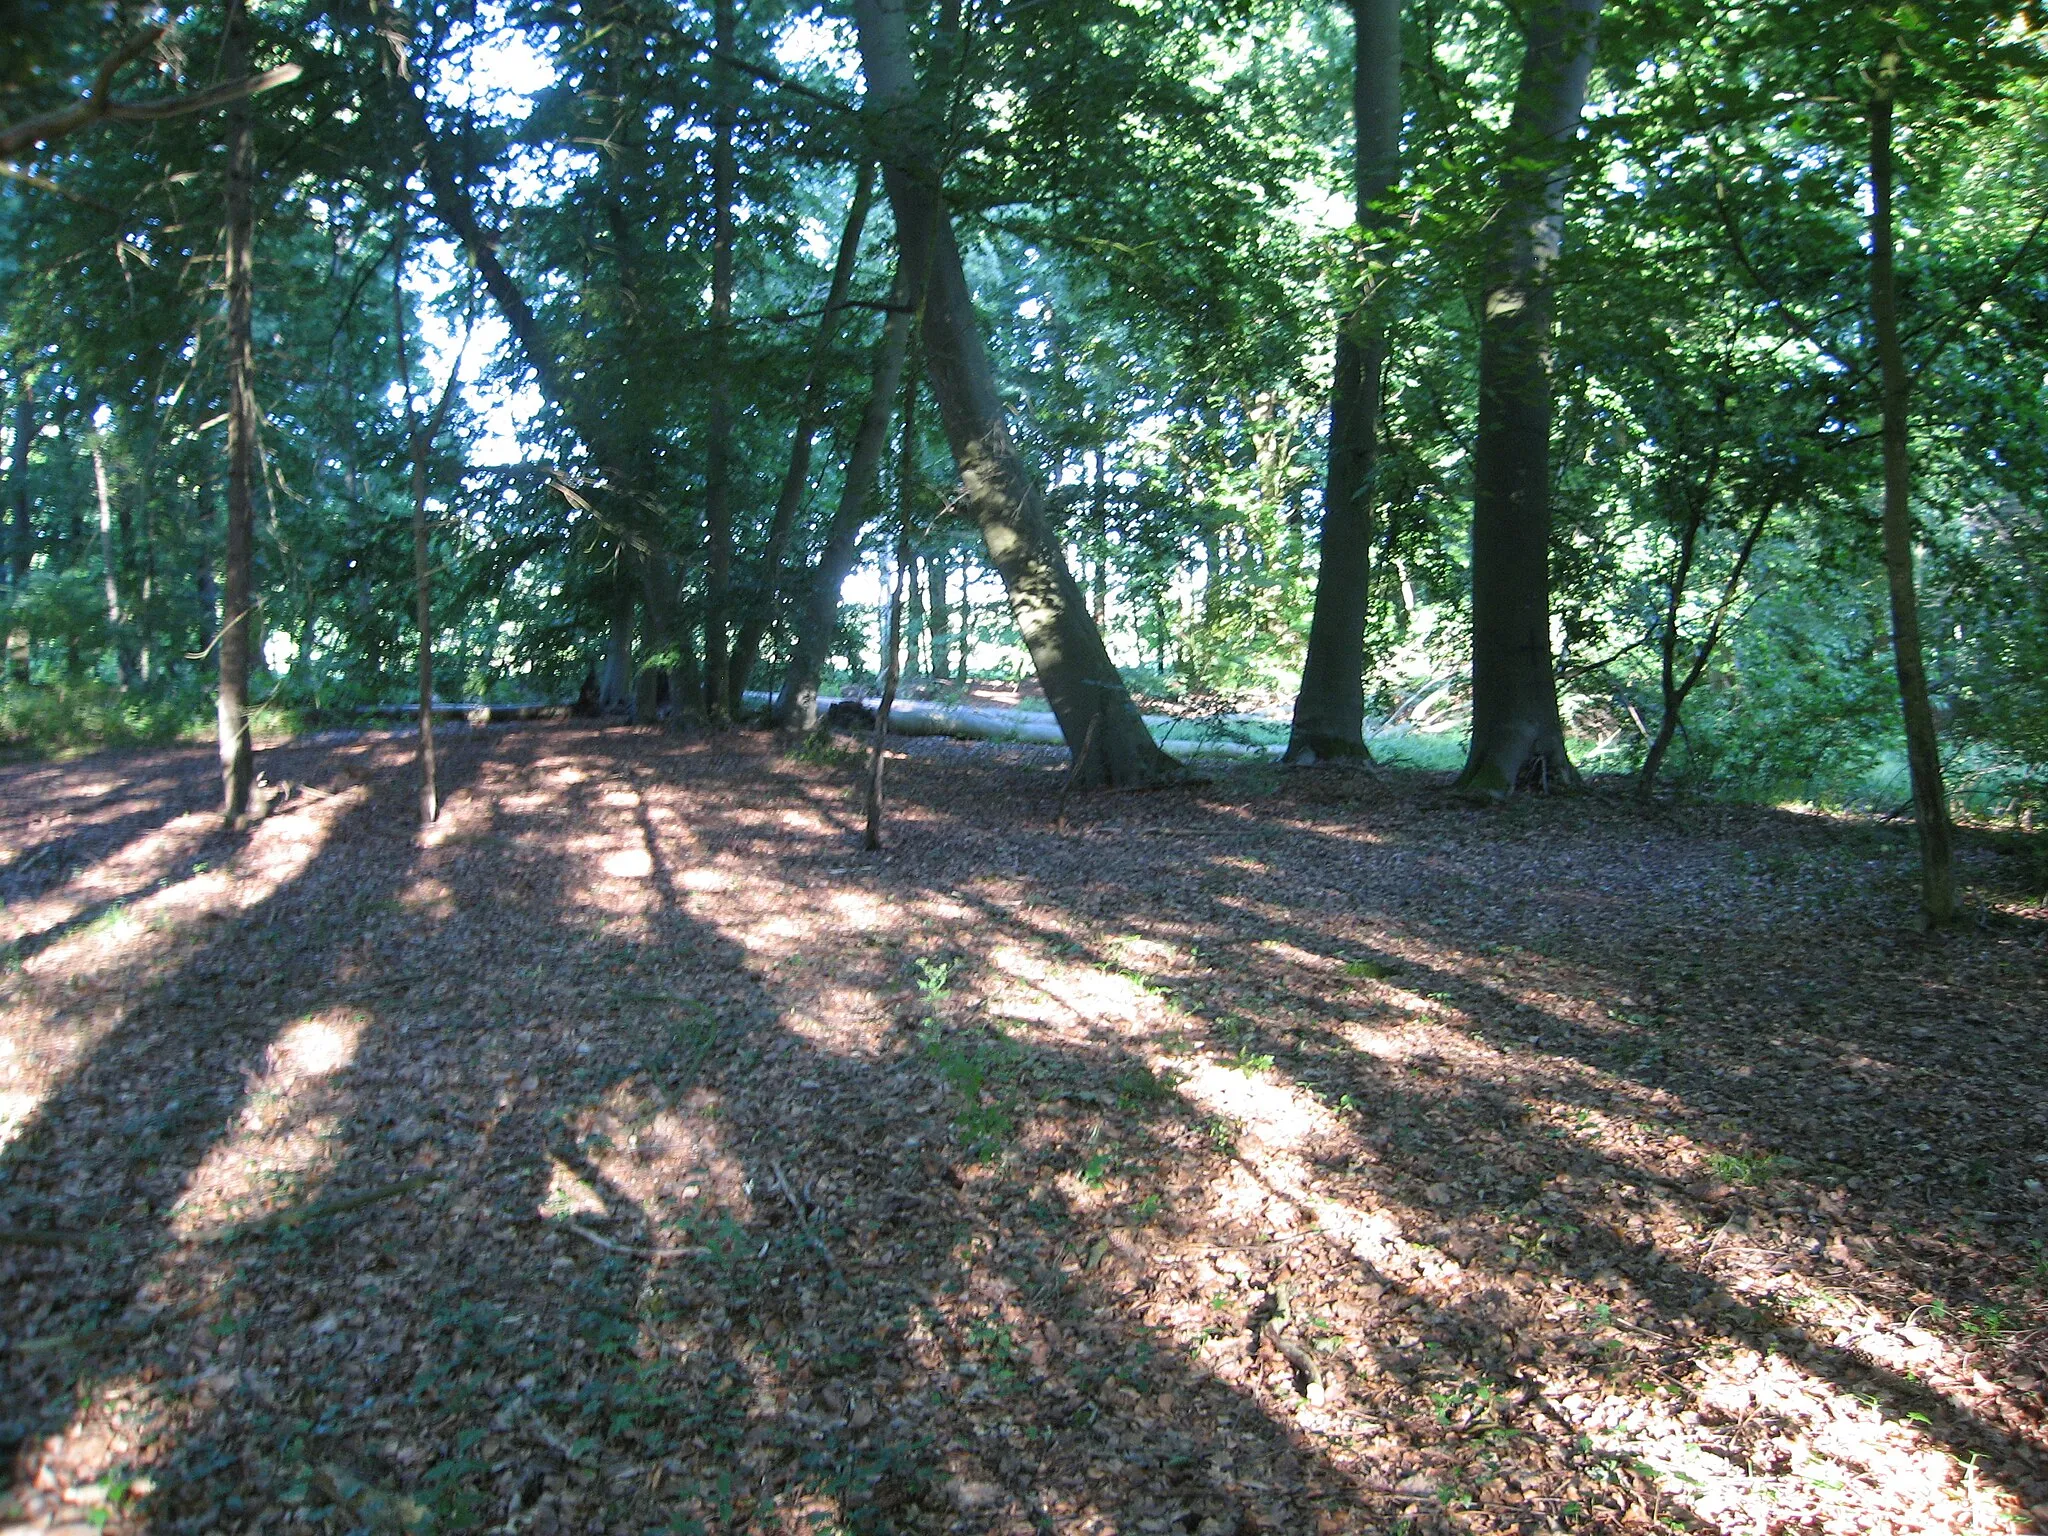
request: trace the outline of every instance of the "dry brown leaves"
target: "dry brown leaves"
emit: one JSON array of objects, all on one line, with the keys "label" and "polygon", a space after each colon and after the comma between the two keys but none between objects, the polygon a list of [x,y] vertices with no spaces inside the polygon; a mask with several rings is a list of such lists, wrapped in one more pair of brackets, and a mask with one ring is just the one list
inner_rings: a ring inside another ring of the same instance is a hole
[{"label": "dry brown leaves", "polygon": [[0,1427],[15,1454],[11,1518],[25,1528],[800,1532],[1911,1531],[2048,1529],[2045,924],[1995,848],[1967,851],[1973,921],[1934,939],[1910,932],[1910,850],[1894,831],[1758,811],[1640,811],[1595,798],[1472,811],[1421,782],[1247,770],[1197,791],[1076,801],[1057,833],[1058,754],[920,743],[891,766],[891,847],[863,856],[848,767],[777,759],[757,740],[534,726],[451,738],[444,822],[418,833],[402,739],[278,748],[263,768],[292,792],[246,837],[213,833],[207,758],[160,753],[0,773],[0,874],[12,968],[0,985]]}]

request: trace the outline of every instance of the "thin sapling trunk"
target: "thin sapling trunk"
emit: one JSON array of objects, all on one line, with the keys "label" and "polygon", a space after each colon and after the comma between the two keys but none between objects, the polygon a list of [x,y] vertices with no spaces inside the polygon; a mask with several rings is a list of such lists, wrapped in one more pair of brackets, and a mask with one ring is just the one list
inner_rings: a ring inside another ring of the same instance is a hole
[{"label": "thin sapling trunk", "polygon": [[900,676],[901,645],[905,600],[906,575],[912,559],[907,526],[899,525],[895,556],[896,563],[887,618],[883,677],[866,783],[864,847],[871,852],[882,847],[883,800],[882,787],[888,727]]},{"label": "thin sapling trunk", "polygon": [[759,560],[760,588],[751,598],[733,643],[729,695],[736,702],[747,685],[767,634],[776,593],[780,592],[789,543],[808,483],[815,438],[827,415],[829,363],[848,296],[866,219],[871,209],[876,180],[875,162],[867,160],[860,166],[806,373],[787,469],[771,517]]},{"label": "thin sapling trunk", "polygon": [[1911,374],[1904,359],[1899,326],[1894,225],[1894,101],[1902,60],[1900,51],[1885,53],[1875,74],[1869,111],[1871,198],[1870,235],[1870,308],[1880,374],[1883,477],[1882,540],[1890,603],[1893,652],[1901,702],[1920,854],[1923,919],[1930,926],[1947,925],[1956,914],[1952,832],[1921,641],[1912,538],[1909,442]]}]

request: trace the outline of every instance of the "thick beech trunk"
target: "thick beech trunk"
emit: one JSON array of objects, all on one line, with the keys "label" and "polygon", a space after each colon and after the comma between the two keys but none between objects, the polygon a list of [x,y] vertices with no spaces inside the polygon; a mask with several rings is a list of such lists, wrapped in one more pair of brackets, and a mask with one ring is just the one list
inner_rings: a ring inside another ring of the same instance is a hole
[{"label": "thick beech trunk", "polygon": [[1486,269],[1481,321],[1478,426],[1474,455],[1473,584],[1473,736],[1459,786],[1491,798],[1520,788],[1551,789],[1577,783],[1564,741],[1550,641],[1550,592],[1551,270],[1561,250],[1565,186],[1594,52],[1599,0],[1540,0],[1524,12],[1527,45],[1501,163],[1498,232]]},{"label": "thick beech trunk", "polygon": [[1872,208],[1870,223],[1870,307],[1880,375],[1883,476],[1882,536],[1891,612],[1893,650],[1902,708],[1920,854],[1923,916],[1931,927],[1950,923],[1956,912],[1952,832],[1920,635],[1910,509],[1911,477],[1908,442],[1911,376],[1904,360],[1899,329],[1894,228],[1893,106],[1901,55],[1886,53],[1876,72],[1869,113]]},{"label": "thick beech trunk", "polygon": [[758,588],[750,598],[734,642],[730,668],[729,697],[737,702],[759,657],[783,580],[783,565],[808,483],[815,437],[830,407],[827,387],[831,358],[874,192],[876,172],[872,161],[864,161],[859,169],[806,374],[787,468],[758,560]]},{"label": "thick beech trunk", "polygon": [[1147,732],[1108,654],[1046,514],[1042,489],[1016,450],[942,197],[939,148],[945,127],[927,110],[913,75],[903,0],[859,0],[854,9],[868,98],[905,262],[928,273],[923,330],[926,371],[962,483],[964,505],[979,527],[990,560],[1005,582],[1013,613],[1049,703],[1076,755],[1075,782],[1081,786],[1140,787],[1179,780],[1185,771],[1159,748]]},{"label": "thick beech trunk", "polygon": [[[732,455],[732,410],[729,373],[733,279],[734,209],[736,190],[734,70],[723,67],[714,71],[715,106],[711,156],[713,213],[712,278],[710,311],[711,351],[705,494],[706,563],[703,623],[704,645],[705,709],[713,725],[727,724],[731,717],[729,630],[733,538],[731,504]],[[719,61],[733,56],[733,0],[717,0],[714,9],[715,52]]]},{"label": "thick beech trunk", "polygon": [[[253,498],[258,422],[253,383],[252,288],[255,159],[252,112],[245,98],[229,107],[225,199],[225,279],[227,306],[228,479],[222,623],[218,639],[217,723],[225,821],[238,826],[248,814],[253,776],[253,752],[247,702],[251,641],[251,586]],[[238,79],[247,74],[247,18],[242,0],[228,0],[223,65],[227,78]]]},{"label": "thick beech trunk", "polygon": [[1399,175],[1401,33],[1399,0],[1352,0],[1354,28],[1354,188],[1365,284],[1358,306],[1339,324],[1331,402],[1328,466],[1315,604],[1286,760],[1294,763],[1369,758],[1363,737],[1364,630],[1367,621],[1373,516],[1373,476],[1380,411],[1380,380],[1387,343],[1382,307],[1376,300],[1391,227],[1385,206]]},{"label": "thick beech trunk", "polygon": [[807,601],[800,619],[782,689],[773,710],[776,723],[785,730],[810,731],[816,727],[818,688],[836,629],[841,590],[858,556],[859,537],[886,448],[896,395],[902,383],[921,283],[900,253],[887,319],[877,355],[870,395],[848,460],[838,504],[815,563]]}]

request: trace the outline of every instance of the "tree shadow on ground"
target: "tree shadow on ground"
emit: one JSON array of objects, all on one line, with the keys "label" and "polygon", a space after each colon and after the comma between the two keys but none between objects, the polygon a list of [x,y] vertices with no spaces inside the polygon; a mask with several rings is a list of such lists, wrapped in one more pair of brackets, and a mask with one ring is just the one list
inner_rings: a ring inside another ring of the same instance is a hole
[{"label": "tree shadow on ground", "polygon": [[[778,765],[741,740],[534,729],[467,744],[451,763],[448,822],[424,841],[409,826],[409,782],[395,758],[297,854],[270,867],[277,889],[153,971],[137,961],[121,1014],[0,1159],[16,1221],[118,1229],[87,1246],[9,1250],[21,1291],[8,1384],[40,1416],[18,1466],[24,1493],[96,1486],[118,1523],[197,1531],[302,1524],[327,1529],[1164,1531],[1596,1528],[1669,1507],[1556,1384],[1636,1405],[1705,1339],[1794,1342],[1722,1273],[1633,1222],[1673,1181],[1643,1156],[1569,1140],[1575,1111],[1674,1091],[1603,1067],[1582,1021],[1539,1007],[1546,1056],[1481,1081],[1489,1021],[1533,1017],[1525,988],[1476,980],[1416,921],[1381,912],[1373,937],[1299,872],[1359,865],[1360,843],[1283,806],[1145,804],[1113,840],[1219,830],[1280,840],[1266,851],[1200,839],[1150,886],[1099,842],[988,822],[986,806],[1045,814],[1014,767],[891,766],[904,811],[888,863],[854,855],[854,809],[833,774]],[[1872,1375],[1823,1343],[1802,1365],[1847,1387]],[[1442,1037],[1382,1050],[1419,1001]],[[1958,1447],[1982,1442],[1965,1401],[1931,1430]],[[1666,1335],[1645,1360],[1618,1323],[1640,1314]],[[1291,902],[1260,899],[1261,861],[1286,865]],[[35,968],[41,1006],[62,1013],[52,952]],[[1563,1332],[1541,1312],[1598,1295]],[[1380,955],[1394,979],[1338,976]]]}]

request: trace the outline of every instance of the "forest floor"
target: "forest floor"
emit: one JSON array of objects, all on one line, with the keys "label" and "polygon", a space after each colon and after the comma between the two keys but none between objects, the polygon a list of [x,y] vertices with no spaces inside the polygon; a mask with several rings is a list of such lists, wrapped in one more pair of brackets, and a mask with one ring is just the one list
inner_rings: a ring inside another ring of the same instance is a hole
[{"label": "forest floor", "polygon": [[0,1530],[963,1533],[1883,1532],[2048,1530],[2048,925],[2038,863],[1966,837],[1967,921],[1946,935],[1913,931],[1911,846],[1901,829],[1748,808],[1641,808],[1600,795],[1472,809],[1424,777],[1242,767],[1188,791],[1076,797],[1057,826],[1061,753],[922,741],[891,761],[888,850],[861,853],[851,753],[779,757],[758,737],[537,725],[446,734],[442,822],[416,829],[408,742],[384,736],[274,748],[259,764],[288,794],[248,833],[218,831],[211,753],[177,750],[0,769],[0,1435],[12,1460]]}]

